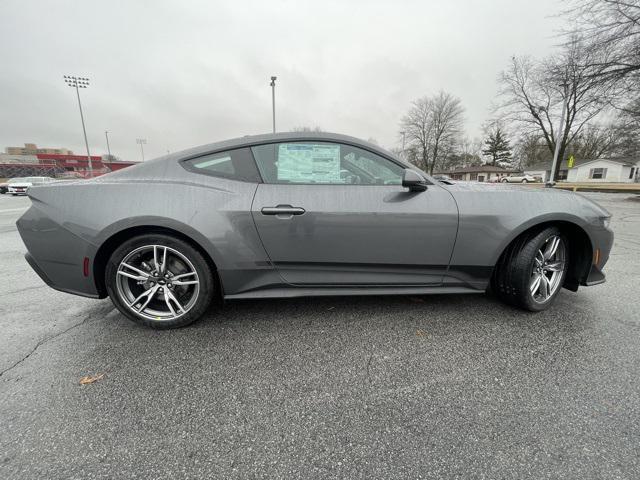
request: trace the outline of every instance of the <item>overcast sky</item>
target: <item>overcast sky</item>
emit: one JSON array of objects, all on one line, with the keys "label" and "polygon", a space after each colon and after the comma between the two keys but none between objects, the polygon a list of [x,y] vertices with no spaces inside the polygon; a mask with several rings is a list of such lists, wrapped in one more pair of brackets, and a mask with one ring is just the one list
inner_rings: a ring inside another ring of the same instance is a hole
[{"label": "overcast sky", "polygon": [[276,99],[277,128],[280,132],[304,125],[375,140],[387,148],[398,145],[398,124],[412,99],[444,89],[461,98],[466,110],[466,128],[471,136],[479,135],[497,89],[496,78],[513,54],[547,55],[557,41],[558,18],[551,18],[563,5],[556,0],[426,1],[239,1],[114,1],[0,0],[0,149],[33,141],[41,146],[63,146],[83,154],[84,148],[75,92],[63,83],[64,73],[91,77],[91,87],[81,92],[92,155],[106,153],[104,130],[109,130],[112,153],[125,159],[138,160],[141,156],[135,138],[147,138],[146,158],[213,141],[271,130],[271,94],[268,77],[277,74]]}]

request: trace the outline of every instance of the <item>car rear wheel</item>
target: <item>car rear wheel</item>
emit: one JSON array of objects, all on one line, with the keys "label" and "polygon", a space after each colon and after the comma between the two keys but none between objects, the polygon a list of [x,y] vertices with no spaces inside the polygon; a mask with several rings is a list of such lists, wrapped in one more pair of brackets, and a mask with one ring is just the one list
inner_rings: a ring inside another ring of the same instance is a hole
[{"label": "car rear wheel", "polygon": [[502,183],[506,183],[509,181],[506,179],[502,179],[501,181]]},{"label": "car rear wheel", "polygon": [[157,329],[177,328],[188,325],[201,317],[210,304],[214,291],[213,275],[209,266],[201,254],[189,244],[177,238],[162,234],[151,234],[135,237],[125,242],[114,251],[107,265],[105,276],[105,282],[108,293],[116,307],[126,316],[136,322]]},{"label": "car rear wheel", "polygon": [[569,253],[567,239],[557,227],[549,227],[541,231],[523,235],[514,242],[502,256],[497,265],[492,280],[492,289],[504,301],[508,303],[530,311],[539,311],[544,310],[552,304],[561,289],[564,282],[569,262]]},{"label": "car rear wheel", "polygon": [[528,181],[526,178],[522,180],[522,183],[528,183]]}]

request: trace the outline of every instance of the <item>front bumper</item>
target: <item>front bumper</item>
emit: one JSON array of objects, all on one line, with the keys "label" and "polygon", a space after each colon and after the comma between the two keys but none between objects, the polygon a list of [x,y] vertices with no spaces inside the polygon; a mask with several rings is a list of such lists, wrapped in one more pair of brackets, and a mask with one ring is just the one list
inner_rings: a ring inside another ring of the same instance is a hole
[{"label": "front bumper", "polygon": [[586,279],[583,284],[585,286],[591,286],[603,283],[606,281],[606,276],[596,265],[592,265],[589,273]]},{"label": "front bumper", "polygon": [[591,286],[601,284],[606,281],[606,277],[602,270],[608,261],[611,249],[613,245],[614,237],[613,231],[607,227],[595,229],[590,231],[590,237],[592,242],[593,256],[589,270],[587,275],[582,277],[580,284],[584,286]]}]

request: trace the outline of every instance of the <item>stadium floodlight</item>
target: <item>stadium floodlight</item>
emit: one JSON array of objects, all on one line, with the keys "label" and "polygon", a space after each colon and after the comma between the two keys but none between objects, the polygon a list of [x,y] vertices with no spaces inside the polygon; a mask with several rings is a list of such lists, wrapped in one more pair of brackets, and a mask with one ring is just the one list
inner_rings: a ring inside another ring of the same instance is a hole
[{"label": "stadium floodlight", "polygon": [[87,137],[86,130],[80,96],[79,89],[84,88],[88,88],[89,84],[89,78],[70,75],[64,75],[64,80],[67,85],[73,88],[75,88],[77,96],[83,131],[85,143],[87,154],[89,173],[90,177],[93,178],[93,169]]},{"label": "stadium floodlight", "polygon": [[145,162],[144,155],[143,145],[147,143],[147,140],[142,138],[137,138],[136,141],[136,143],[140,145],[142,157],[142,161]]}]

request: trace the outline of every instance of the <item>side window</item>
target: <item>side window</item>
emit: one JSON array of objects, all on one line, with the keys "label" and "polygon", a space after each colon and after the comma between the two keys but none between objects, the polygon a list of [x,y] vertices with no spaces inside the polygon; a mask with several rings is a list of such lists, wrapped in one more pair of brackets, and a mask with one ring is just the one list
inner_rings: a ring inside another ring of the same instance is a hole
[{"label": "side window", "polygon": [[347,145],[327,142],[296,142],[292,143],[268,144],[251,148],[263,179],[268,183],[318,184],[400,185],[404,168],[376,154],[360,148]]},{"label": "side window", "polygon": [[261,180],[251,153],[250,149],[245,148],[212,154],[206,155],[183,161],[182,164],[186,169],[195,173],[199,173],[207,175],[249,182],[260,182]]}]

